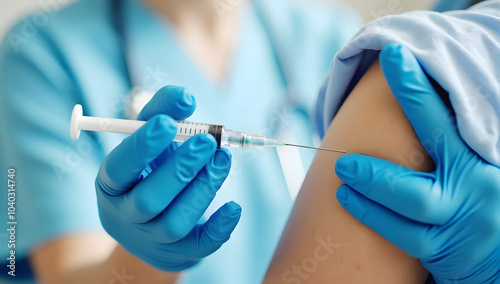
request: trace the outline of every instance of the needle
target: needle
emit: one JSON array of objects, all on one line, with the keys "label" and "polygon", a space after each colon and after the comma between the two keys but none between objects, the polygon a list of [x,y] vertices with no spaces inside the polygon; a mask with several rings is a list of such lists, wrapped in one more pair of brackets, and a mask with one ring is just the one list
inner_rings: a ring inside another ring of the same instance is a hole
[{"label": "needle", "polygon": [[300,147],[305,148],[318,150],[325,151],[335,152],[342,153],[347,153],[346,151],[338,150],[329,149],[321,148],[312,147],[300,145],[285,143],[286,146]]}]

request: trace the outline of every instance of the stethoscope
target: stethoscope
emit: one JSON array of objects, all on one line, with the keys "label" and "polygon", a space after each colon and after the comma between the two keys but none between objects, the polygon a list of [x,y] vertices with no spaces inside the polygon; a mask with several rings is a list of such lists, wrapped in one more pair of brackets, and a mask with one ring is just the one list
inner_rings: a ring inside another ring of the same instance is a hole
[{"label": "stethoscope", "polygon": [[[310,121],[311,118],[306,106],[300,102],[299,95],[293,87],[293,76],[291,70],[288,66],[289,61],[286,56],[285,48],[280,48],[277,38],[272,32],[270,28],[271,24],[262,8],[256,3],[252,3],[251,7],[254,9],[256,15],[264,27],[264,30],[271,45],[274,56],[283,86],[285,86],[285,94],[279,113],[285,114],[290,113],[299,114],[305,121]],[[152,91],[141,88],[136,85],[130,63],[125,29],[124,8],[124,0],[110,0],[110,7],[112,22],[121,43],[123,58],[125,64],[127,80],[130,84],[130,92],[126,99],[125,112],[128,118],[135,119],[146,103],[151,99],[154,94]],[[293,201],[296,198],[306,174],[299,150],[291,148],[283,149],[277,148],[277,152],[290,197]],[[297,142],[295,138],[291,132],[287,130],[287,125],[279,125],[274,127],[274,137],[278,139],[282,139],[291,143]]]}]

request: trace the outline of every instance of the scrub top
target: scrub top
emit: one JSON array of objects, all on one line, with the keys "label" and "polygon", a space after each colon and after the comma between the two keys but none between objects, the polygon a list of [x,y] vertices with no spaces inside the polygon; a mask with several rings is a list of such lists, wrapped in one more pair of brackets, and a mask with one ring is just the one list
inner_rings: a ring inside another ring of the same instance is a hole
[{"label": "scrub top", "polygon": [[[227,69],[227,75],[222,82],[215,83],[202,73],[185,50],[173,25],[137,0],[123,0],[123,34],[118,34],[109,1],[83,0],[59,11],[37,14],[22,20],[8,33],[0,48],[0,153],[2,169],[5,173],[11,168],[16,169],[16,281],[24,277],[30,282],[30,271],[26,259],[35,249],[56,238],[86,232],[102,232],[97,210],[94,183],[102,159],[125,137],[120,134],[92,133],[83,132],[78,140],[71,140],[69,132],[71,111],[75,104],[83,104],[84,115],[104,117],[124,118],[127,95],[134,85],[154,92],[166,84],[184,85],[196,96],[197,110],[190,120],[222,124],[231,129],[273,136],[279,125],[295,134],[300,143],[311,143],[313,125],[310,118],[319,87],[335,54],[352,36],[360,26],[358,16],[342,4],[304,3],[289,0],[253,1],[244,9],[236,46]],[[231,148],[233,165],[229,176],[204,217],[208,218],[216,209],[229,200],[237,201],[243,208],[242,217],[231,238],[222,248],[182,275],[181,283],[259,283],[263,278],[291,209],[292,202],[275,149],[256,150]],[[8,269],[5,264],[8,252],[3,240],[8,236],[3,229],[1,253],[2,270]],[[7,212],[6,193],[0,203],[0,212]],[[134,83],[128,79],[127,64],[130,68]],[[304,155],[303,161],[307,168],[311,158]],[[3,224],[7,224],[7,214],[1,213]],[[121,43],[126,43],[126,61]]]}]

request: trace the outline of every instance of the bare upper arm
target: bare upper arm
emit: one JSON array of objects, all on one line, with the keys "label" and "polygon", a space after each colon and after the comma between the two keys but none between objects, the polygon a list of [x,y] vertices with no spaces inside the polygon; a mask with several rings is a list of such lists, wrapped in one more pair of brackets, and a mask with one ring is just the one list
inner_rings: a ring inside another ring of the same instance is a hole
[{"label": "bare upper arm", "polygon": [[[305,181],[265,279],[264,283],[423,283],[428,274],[417,259],[413,258],[358,221],[340,206],[336,198],[336,190],[342,183],[335,174],[334,166],[339,154],[324,152],[318,152]],[[321,147],[345,150],[350,153],[358,153],[382,158],[418,170],[432,170],[434,164],[421,145],[404,113],[389,88],[377,60],[366,73],[344,103],[331,124]]]}]

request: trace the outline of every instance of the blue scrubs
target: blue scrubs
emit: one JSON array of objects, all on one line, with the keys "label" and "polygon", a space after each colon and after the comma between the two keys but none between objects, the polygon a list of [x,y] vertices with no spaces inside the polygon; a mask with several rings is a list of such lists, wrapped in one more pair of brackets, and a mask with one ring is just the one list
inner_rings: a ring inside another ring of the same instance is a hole
[{"label": "blue scrubs", "polygon": [[[41,14],[22,20],[7,35],[0,48],[0,152],[2,169],[15,168],[17,172],[16,210],[16,253],[19,278],[24,260],[38,247],[57,238],[85,232],[102,232],[97,212],[94,183],[99,166],[106,154],[124,138],[123,134],[83,133],[79,140],[70,140],[69,121],[74,104],[83,104],[84,115],[123,118],[126,96],[130,89],[120,38],[111,20],[112,8],[106,0],[83,0],[50,15],[46,24],[40,23]],[[280,54],[284,58],[289,87],[294,90],[294,99],[307,111],[312,110],[318,89],[336,52],[347,42],[360,26],[357,16],[343,5],[301,3],[292,1],[255,1],[245,9],[236,46],[224,82],[214,83],[202,73],[184,50],[173,26],[137,1],[124,0],[124,34],[132,73],[142,87],[155,91],[163,85],[174,84],[185,86],[196,96],[198,108],[190,120],[223,124],[232,129],[272,135],[278,120],[302,137],[311,137],[312,121],[301,122],[304,129],[299,129],[296,114],[283,112],[282,105],[287,98],[285,82],[275,55]],[[275,150],[230,149],[233,154],[233,165],[230,175],[205,216],[230,199],[242,204],[243,212],[241,220],[228,243],[183,276],[182,283],[257,283],[262,280],[292,205]],[[9,254],[2,238],[1,259],[5,260]],[[6,193],[0,203],[0,212],[7,212]],[[266,15],[256,14],[254,7],[259,7]],[[6,224],[7,214],[1,213],[2,223]],[[275,38],[271,44],[269,33]]]}]

